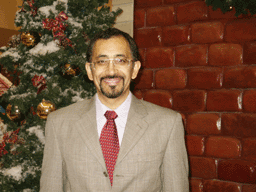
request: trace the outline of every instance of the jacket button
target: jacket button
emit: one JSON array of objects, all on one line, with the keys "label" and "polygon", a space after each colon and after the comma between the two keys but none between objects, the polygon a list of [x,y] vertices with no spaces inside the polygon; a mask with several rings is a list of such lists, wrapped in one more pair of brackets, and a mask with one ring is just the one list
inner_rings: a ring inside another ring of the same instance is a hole
[{"label": "jacket button", "polygon": [[107,172],[103,172],[104,176],[107,177],[108,177],[108,176]]}]

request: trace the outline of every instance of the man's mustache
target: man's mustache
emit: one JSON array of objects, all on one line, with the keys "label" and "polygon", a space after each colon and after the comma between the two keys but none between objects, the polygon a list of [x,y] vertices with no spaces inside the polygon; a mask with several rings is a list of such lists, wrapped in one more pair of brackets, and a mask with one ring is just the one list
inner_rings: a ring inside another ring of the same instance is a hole
[{"label": "man's mustache", "polygon": [[113,76],[109,76],[101,77],[100,81],[103,81],[104,79],[108,79],[121,78],[123,81],[124,79],[124,77],[116,75],[111,75]]}]

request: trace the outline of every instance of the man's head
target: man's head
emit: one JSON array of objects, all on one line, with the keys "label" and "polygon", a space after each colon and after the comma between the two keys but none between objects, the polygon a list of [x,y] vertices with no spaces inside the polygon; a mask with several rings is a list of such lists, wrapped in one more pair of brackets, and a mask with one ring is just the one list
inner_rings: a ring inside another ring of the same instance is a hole
[{"label": "man's head", "polygon": [[95,36],[95,38],[91,42],[87,54],[87,58],[86,69],[89,79],[93,81],[96,87],[99,98],[106,101],[112,102],[112,99],[117,99],[121,101],[125,100],[129,93],[131,79],[135,79],[137,75],[140,68],[141,64],[139,60],[139,56],[137,47],[133,39],[127,34],[117,29],[112,28],[105,31]]},{"label": "man's head", "polygon": [[92,57],[93,48],[94,46],[96,41],[100,39],[104,39],[106,40],[111,38],[120,36],[124,37],[129,44],[132,55],[134,61],[139,61],[140,59],[140,58],[137,46],[133,38],[128,34],[115,28],[110,28],[102,32],[95,35],[93,39],[92,38],[88,47],[86,55],[87,59],[87,62],[91,63]]}]

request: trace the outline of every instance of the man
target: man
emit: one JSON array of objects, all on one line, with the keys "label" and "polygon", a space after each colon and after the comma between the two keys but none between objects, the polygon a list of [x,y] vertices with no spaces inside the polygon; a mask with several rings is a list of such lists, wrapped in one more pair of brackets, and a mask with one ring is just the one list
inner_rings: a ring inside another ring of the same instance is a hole
[{"label": "man", "polygon": [[177,112],[137,99],[132,95],[129,88],[131,79],[135,79],[141,66],[137,47],[133,39],[127,34],[119,30],[112,28],[97,35],[90,43],[87,54],[86,69],[89,79],[93,81],[98,92],[92,99],[82,101],[52,113],[48,116],[46,128],[46,139],[41,180],[41,192],[60,192],[64,191],[77,192],[175,192],[188,192],[188,173],[187,156],[184,141],[184,130],[181,117]]}]

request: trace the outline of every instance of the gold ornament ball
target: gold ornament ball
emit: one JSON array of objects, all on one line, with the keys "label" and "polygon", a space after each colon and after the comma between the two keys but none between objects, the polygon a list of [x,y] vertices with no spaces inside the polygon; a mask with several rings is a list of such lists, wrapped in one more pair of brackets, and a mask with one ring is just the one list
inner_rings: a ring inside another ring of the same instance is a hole
[{"label": "gold ornament ball", "polygon": [[28,47],[32,47],[39,43],[40,39],[40,35],[38,33],[34,32],[22,32],[21,37],[21,39],[22,43]]},{"label": "gold ornament ball", "polygon": [[47,119],[48,114],[49,114],[54,111],[56,110],[54,103],[53,103],[49,101],[47,101],[43,99],[41,103],[37,106],[37,115],[42,119]]},{"label": "gold ornament ball", "polygon": [[10,104],[9,103],[6,109],[6,114],[9,119],[13,121],[16,120],[20,119],[21,117],[21,113],[18,107],[19,106],[14,106],[14,107]]},{"label": "gold ornament ball", "polygon": [[80,74],[80,70],[78,66],[73,65],[69,64],[65,64],[63,70],[63,77],[69,79],[76,76]]},{"label": "gold ornament ball", "polygon": [[69,64],[65,64],[64,68],[65,70],[64,75],[66,75],[75,76],[76,74],[76,70],[73,68],[75,67],[73,67]]}]

